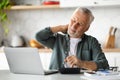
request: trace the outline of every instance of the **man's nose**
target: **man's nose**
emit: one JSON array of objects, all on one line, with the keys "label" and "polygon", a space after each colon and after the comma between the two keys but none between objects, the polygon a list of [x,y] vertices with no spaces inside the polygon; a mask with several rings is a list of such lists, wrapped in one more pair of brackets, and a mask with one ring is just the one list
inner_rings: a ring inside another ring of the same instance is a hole
[{"label": "man's nose", "polygon": [[77,23],[74,23],[72,27],[73,29],[77,29]]}]

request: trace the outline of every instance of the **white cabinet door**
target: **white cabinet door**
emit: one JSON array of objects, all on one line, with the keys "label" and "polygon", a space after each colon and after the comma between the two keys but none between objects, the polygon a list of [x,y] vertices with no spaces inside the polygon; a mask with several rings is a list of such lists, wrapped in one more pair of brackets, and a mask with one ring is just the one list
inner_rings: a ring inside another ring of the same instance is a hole
[{"label": "white cabinet door", "polygon": [[4,53],[0,53],[0,70],[3,69],[9,69],[6,57]]},{"label": "white cabinet door", "polygon": [[116,58],[116,66],[118,66],[120,71],[120,52],[119,55],[118,55],[114,58]]},{"label": "white cabinet door", "polygon": [[120,53],[118,52],[105,52],[105,55],[107,59],[110,66],[118,66],[119,68],[120,71],[120,61],[119,63],[120,59]]},{"label": "white cabinet door", "polygon": [[52,53],[40,53],[40,58],[42,62],[43,68],[46,70],[50,69],[49,68],[51,57]]},{"label": "white cabinet door", "polygon": [[[105,55],[107,59],[110,66],[118,66],[120,71],[120,53],[114,52],[105,52]],[[41,60],[43,65],[44,69],[48,69],[49,67],[51,55],[51,53],[40,53]],[[9,69],[7,61],[4,53],[0,53],[0,69]]]},{"label": "white cabinet door", "polygon": [[[50,60],[51,56],[51,53],[40,53],[40,57],[43,65],[43,68],[47,70],[48,69],[49,69]],[[4,53],[0,53],[0,70],[9,69],[9,68],[6,57]]]}]

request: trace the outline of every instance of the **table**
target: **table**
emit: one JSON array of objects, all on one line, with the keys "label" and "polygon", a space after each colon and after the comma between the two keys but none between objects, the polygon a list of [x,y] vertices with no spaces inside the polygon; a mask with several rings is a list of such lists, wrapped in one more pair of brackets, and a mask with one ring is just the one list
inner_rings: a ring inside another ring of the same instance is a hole
[{"label": "table", "polygon": [[83,79],[81,78],[82,74],[61,74],[59,73],[47,75],[35,75],[21,74],[14,74],[9,72],[11,71],[7,70],[0,70],[0,80],[85,80],[87,79]]},{"label": "table", "polygon": [[30,75],[26,74],[14,74],[9,72],[11,71],[7,70],[0,70],[0,80],[120,80],[120,75],[116,75],[104,76],[87,76],[89,77],[82,75],[84,74],[61,74],[59,73],[47,75],[32,75],[28,74]]}]

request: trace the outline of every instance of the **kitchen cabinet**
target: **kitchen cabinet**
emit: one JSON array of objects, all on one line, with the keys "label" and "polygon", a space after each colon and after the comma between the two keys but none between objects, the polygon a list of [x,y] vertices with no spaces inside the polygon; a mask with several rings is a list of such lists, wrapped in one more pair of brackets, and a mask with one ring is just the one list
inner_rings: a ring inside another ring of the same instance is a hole
[{"label": "kitchen cabinet", "polygon": [[[40,52],[40,56],[42,64],[43,64],[43,68],[46,70],[49,69],[50,60],[51,56],[51,53],[50,55],[51,52]],[[1,51],[0,54],[0,70],[9,69],[8,63],[5,55],[3,51]],[[47,54],[46,55],[46,53],[47,53]]]},{"label": "kitchen cabinet", "polygon": [[[105,55],[107,59],[110,66],[118,66],[119,68],[120,71],[120,62],[119,64],[120,58],[120,52],[105,52]],[[51,55],[52,55],[51,52],[40,52],[40,55],[43,66],[45,69],[48,69],[49,67]],[[9,69],[7,61],[4,53],[0,53],[0,69]]]},{"label": "kitchen cabinet", "polygon": [[120,70],[120,62],[119,63],[120,59],[120,52],[105,52],[105,55],[107,59],[110,66],[115,66],[119,67],[118,69]]},{"label": "kitchen cabinet", "polygon": [[[110,66],[118,66],[120,71],[120,62],[119,64],[120,58],[120,49],[105,49],[103,50],[107,59]],[[44,69],[48,69],[49,68],[50,60],[52,53],[51,55],[52,51],[51,49],[39,49],[39,51],[41,59]],[[4,53],[3,50],[0,50],[0,69],[9,69],[7,61]]]},{"label": "kitchen cabinet", "polygon": [[5,69],[9,69],[6,57],[4,53],[2,52],[0,52],[0,70]]}]

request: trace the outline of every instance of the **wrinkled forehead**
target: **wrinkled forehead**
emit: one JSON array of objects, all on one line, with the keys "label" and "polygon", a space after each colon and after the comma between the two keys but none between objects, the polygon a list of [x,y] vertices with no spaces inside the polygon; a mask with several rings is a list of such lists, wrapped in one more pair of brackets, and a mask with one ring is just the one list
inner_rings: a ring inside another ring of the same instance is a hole
[{"label": "wrinkled forehead", "polygon": [[89,16],[89,15],[81,11],[75,11],[71,17],[71,19],[73,19],[79,22],[83,21],[84,22],[88,22],[90,17]]}]

